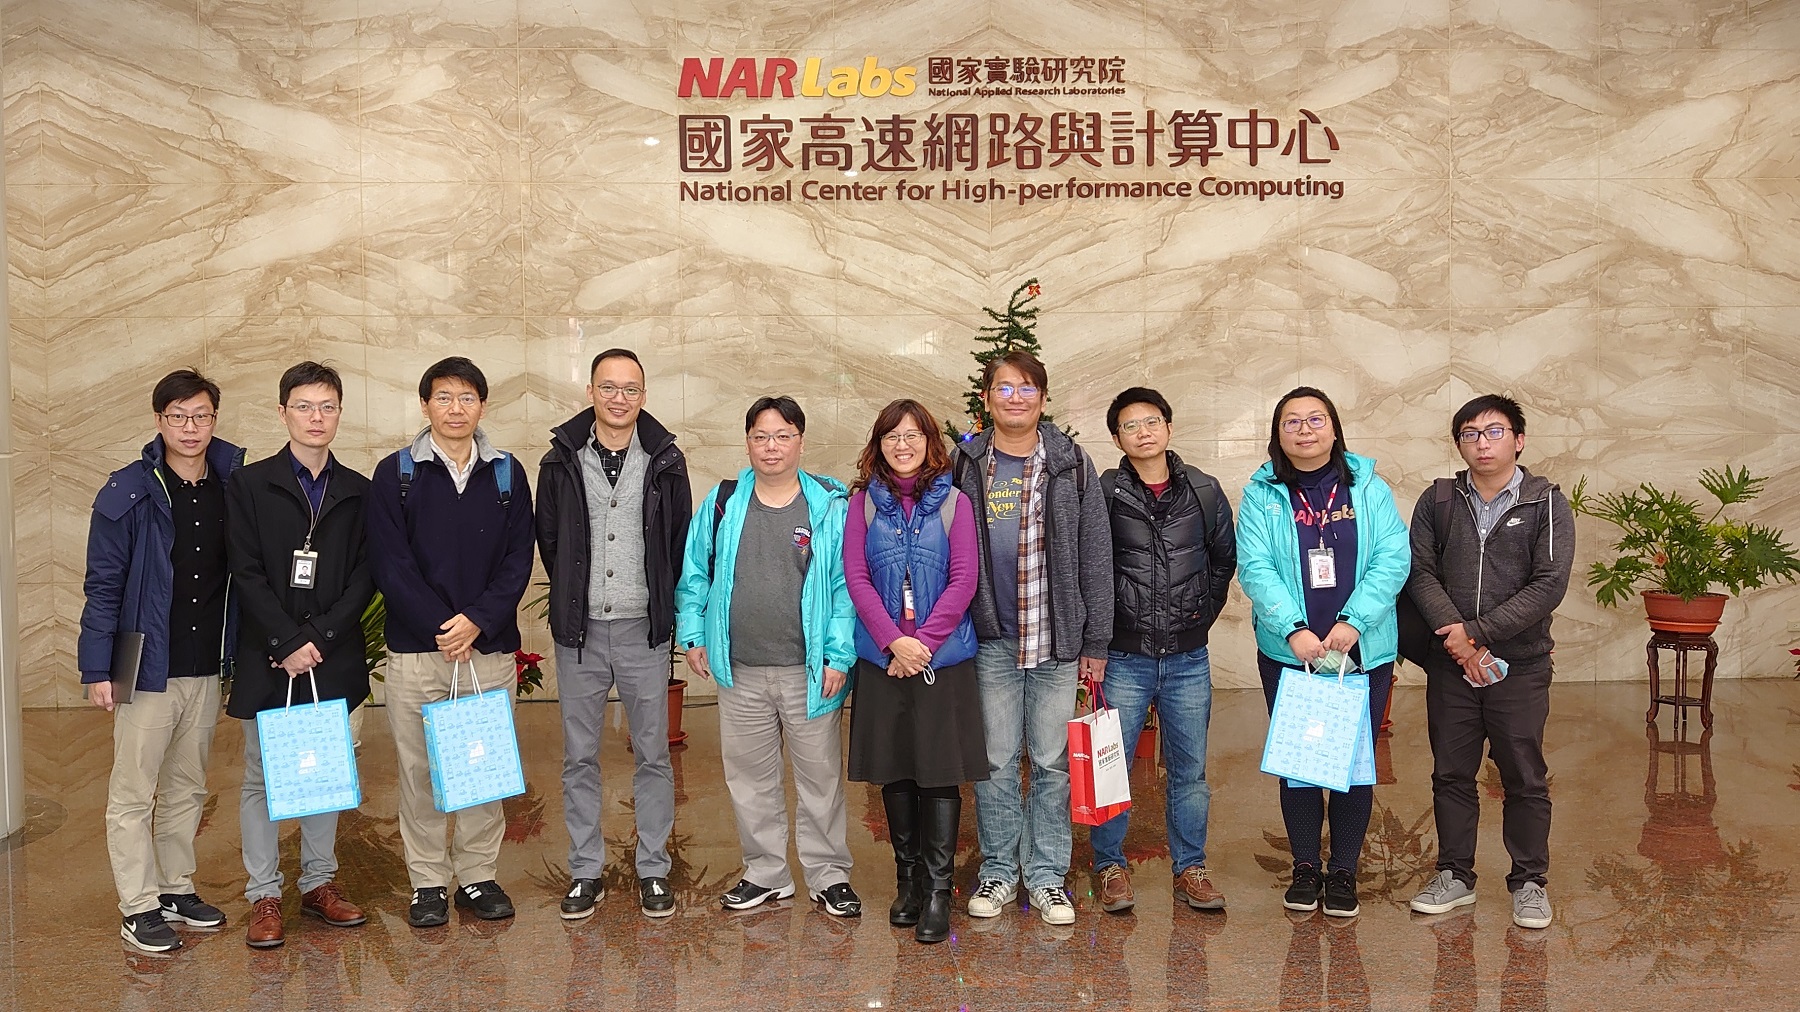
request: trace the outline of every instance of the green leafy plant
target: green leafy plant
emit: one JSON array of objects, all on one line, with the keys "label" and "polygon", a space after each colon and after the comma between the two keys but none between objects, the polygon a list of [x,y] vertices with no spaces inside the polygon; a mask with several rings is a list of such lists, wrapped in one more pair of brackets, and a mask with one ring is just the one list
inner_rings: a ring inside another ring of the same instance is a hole
[{"label": "green leafy plant", "polygon": [[377,591],[366,608],[361,619],[364,647],[365,664],[372,678],[379,681],[385,681],[382,670],[388,657],[384,631],[386,614],[385,598]]},{"label": "green leafy plant", "polygon": [[1612,548],[1617,557],[1612,562],[1594,562],[1587,581],[1600,605],[1612,607],[1644,590],[1666,592],[1690,601],[1719,587],[1734,597],[1745,590],[1800,578],[1800,558],[1777,528],[1723,517],[1727,507],[1752,501],[1760,495],[1767,479],[1727,465],[1723,470],[1707,469],[1700,474],[1699,485],[1719,503],[1709,514],[1701,501],[1676,492],[1666,492],[1646,482],[1631,491],[1589,495],[1585,476],[1570,493],[1573,512],[1611,523],[1620,533]]}]

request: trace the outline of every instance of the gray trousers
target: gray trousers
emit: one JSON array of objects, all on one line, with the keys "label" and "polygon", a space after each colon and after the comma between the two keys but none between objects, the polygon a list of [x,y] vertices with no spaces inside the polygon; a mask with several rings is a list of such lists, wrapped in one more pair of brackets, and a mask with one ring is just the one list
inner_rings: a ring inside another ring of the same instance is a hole
[{"label": "gray trousers", "polygon": [[[285,879],[280,867],[279,827],[269,819],[259,735],[255,720],[246,720],[241,722],[244,730],[244,770],[240,798],[240,819],[243,859],[248,878],[245,895],[251,904],[262,898],[281,896]],[[329,812],[299,818],[300,834],[301,873],[297,888],[304,894],[334,879],[339,866],[335,853],[335,839],[339,812]]]},{"label": "gray trousers", "polygon": [[667,846],[674,822],[674,782],[668,739],[669,643],[649,647],[649,618],[604,621],[588,619],[584,645],[579,649],[556,646],[557,678],[564,732],[563,786],[565,824],[570,837],[569,864],[572,878],[600,878],[605,862],[605,844],[600,823],[603,796],[599,763],[599,743],[609,691],[616,686],[627,718],[635,764],[633,787],[637,832],[636,868],[639,878],[667,877],[672,864]]},{"label": "gray trousers", "polygon": [[807,891],[816,893],[848,880],[852,861],[846,840],[847,822],[842,775],[841,708],[814,719],[807,719],[807,675],[803,666],[761,667],[732,663],[732,686],[718,689],[722,762],[743,852],[746,879],[763,888],[780,889],[793,884],[788,864],[788,815],[781,766],[784,740],[793,771],[798,805],[795,821],[797,850]]}]

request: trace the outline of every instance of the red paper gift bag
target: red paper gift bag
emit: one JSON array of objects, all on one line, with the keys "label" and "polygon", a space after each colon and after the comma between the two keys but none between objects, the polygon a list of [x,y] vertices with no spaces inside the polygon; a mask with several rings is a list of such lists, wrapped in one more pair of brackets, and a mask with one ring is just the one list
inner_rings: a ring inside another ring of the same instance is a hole
[{"label": "red paper gift bag", "polygon": [[1097,827],[1130,808],[1129,768],[1117,709],[1106,707],[1096,685],[1097,710],[1068,721],[1068,748],[1072,822]]}]

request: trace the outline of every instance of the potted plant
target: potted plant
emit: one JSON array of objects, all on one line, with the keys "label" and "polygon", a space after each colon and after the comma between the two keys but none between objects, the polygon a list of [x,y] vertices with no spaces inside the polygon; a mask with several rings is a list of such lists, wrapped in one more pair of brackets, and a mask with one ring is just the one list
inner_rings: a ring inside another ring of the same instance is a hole
[{"label": "potted plant", "polygon": [[1726,600],[1742,591],[1800,578],[1800,559],[1781,531],[1761,524],[1724,517],[1727,507],[1751,501],[1762,492],[1767,479],[1727,466],[1723,470],[1707,469],[1699,476],[1699,484],[1719,504],[1710,510],[1697,499],[1642,483],[1633,490],[1589,496],[1584,477],[1569,495],[1573,511],[1610,523],[1619,531],[1612,562],[1594,562],[1587,581],[1600,605],[1611,607],[1641,591],[1651,628],[1661,631],[1709,635],[1717,628]]}]

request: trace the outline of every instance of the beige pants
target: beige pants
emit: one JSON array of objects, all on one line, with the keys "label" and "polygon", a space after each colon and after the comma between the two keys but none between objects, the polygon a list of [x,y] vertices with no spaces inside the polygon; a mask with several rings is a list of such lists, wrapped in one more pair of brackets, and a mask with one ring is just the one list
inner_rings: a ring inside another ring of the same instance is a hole
[{"label": "beige pants", "polygon": [[129,916],[160,908],[159,894],[191,894],[196,863],[194,841],[206,794],[205,773],[221,703],[220,679],[215,676],[171,678],[165,692],[136,691],[131,702],[116,707],[114,729],[115,756],[109,784],[106,824],[108,847],[121,913]]},{"label": "beige pants", "polygon": [[[450,886],[452,878],[464,885],[495,880],[504,828],[503,804],[497,801],[457,811],[453,846],[447,816],[434,808],[422,712],[424,704],[449,698],[452,668],[437,652],[391,654],[386,670],[385,707],[397,750],[399,781],[399,822],[412,889]],[[482,690],[504,687],[511,694],[516,686],[515,664],[510,653],[476,654],[472,662]],[[470,664],[464,662],[458,671],[459,693],[471,692]]]}]

